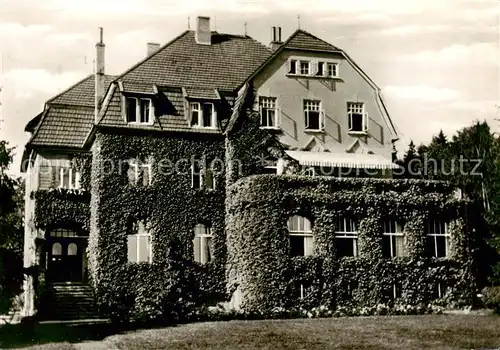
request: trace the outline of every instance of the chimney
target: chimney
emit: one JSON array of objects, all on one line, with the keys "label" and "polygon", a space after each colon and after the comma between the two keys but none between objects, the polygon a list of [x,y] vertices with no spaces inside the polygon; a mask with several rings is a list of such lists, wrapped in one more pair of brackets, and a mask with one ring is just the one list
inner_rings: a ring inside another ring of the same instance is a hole
[{"label": "chimney", "polygon": [[283,43],[281,39],[281,31],[282,31],[281,27],[273,27],[275,26],[272,27],[271,36],[272,40],[269,46],[274,51],[281,46],[282,42]]},{"label": "chimney", "polygon": [[101,27],[99,28],[100,36],[100,41],[96,45],[95,73],[95,124],[98,120],[98,115],[101,107],[104,96],[105,82],[105,45],[103,42],[103,28]]},{"label": "chimney", "polygon": [[160,46],[160,44],[158,43],[154,43],[151,42],[147,43],[147,57],[148,57],[155,53],[159,50]]},{"label": "chimney", "polygon": [[197,23],[195,35],[196,43],[206,45],[211,45],[211,38],[210,21],[210,17],[197,16]]}]

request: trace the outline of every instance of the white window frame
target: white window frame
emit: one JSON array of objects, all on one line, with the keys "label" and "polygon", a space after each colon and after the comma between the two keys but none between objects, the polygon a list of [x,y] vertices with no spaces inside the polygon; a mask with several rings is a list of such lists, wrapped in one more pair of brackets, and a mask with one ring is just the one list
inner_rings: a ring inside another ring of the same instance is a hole
[{"label": "white window frame", "polygon": [[[304,256],[310,256],[314,254],[314,241],[311,221],[306,217],[298,215],[294,215],[289,217],[287,223],[287,227],[289,236],[294,236],[303,237],[304,241]],[[292,230],[290,222],[293,219],[297,217],[300,218],[299,223],[299,230]],[[307,247],[307,239],[311,239],[311,248],[309,253]],[[301,221],[303,230],[300,229],[300,225]]]},{"label": "white window frame", "polygon": [[143,169],[147,169],[148,173],[148,186],[152,184],[152,164],[148,163],[142,163],[139,165],[136,160],[130,160],[128,165],[134,168],[134,184],[137,185],[140,177],[140,168]]},{"label": "white window frame", "polygon": [[[210,164],[209,168],[205,169],[207,168],[200,167],[200,171],[199,174],[195,174],[195,167],[193,163],[191,166],[191,188],[196,189],[200,189],[215,190],[217,185],[217,179],[216,181],[215,171],[213,168],[213,164]],[[206,174],[208,170],[212,172],[212,185],[211,187],[207,187],[205,182]],[[195,177],[199,177],[199,187],[195,187],[195,180],[194,182]]]},{"label": "white window frame", "polygon": [[339,227],[336,228],[335,235],[335,239],[352,239],[353,243],[353,257],[357,257],[358,255],[358,227],[357,223],[354,219],[346,218],[339,218],[339,223],[342,219],[344,223],[344,228],[347,227],[347,220],[352,221],[355,231],[339,231]]},{"label": "white window frame", "polygon": [[[151,233],[145,228],[145,223],[141,221],[137,221],[137,225],[138,231],[132,234],[128,234],[127,239],[128,241],[130,237],[134,237],[136,242],[136,261],[127,260],[130,262],[135,263],[146,262],[150,264],[153,262],[153,257],[152,240]],[[143,260],[140,260],[140,255],[142,244],[144,244],[142,238],[146,236],[146,244],[149,246],[148,249],[149,252],[147,261]],[[140,225],[142,225],[144,229],[142,230],[139,229]],[[138,233],[142,231],[147,233]],[[127,249],[129,243],[127,241]]]},{"label": "white window frame", "polygon": [[[154,125],[154,106],[151,98],[143,97],[139,97],[125,96],[125,119],[128,124],[147,125]],[[129,121],[128,114],[128,99],[136,99],[136,112],[135,116],[136,120],[134,121]],[[147,119],[146,123],[141,121],[141,115],[142,111],[141,108],[141,101],[146,99],[149,103]]]},{"label": "white window frame", "polygon": [[[448,222],[440,220],[429,220],[427,226],[427,237],[432,237],[434,249],[433,257],[438,258],[446,258],[450,256],[451,246],[452,246],[451,235],[448,228]],[[438,257],[438,248],[437,237],[445,237],[445,257]],[[444,223],[444,232],[432,232],[430,227],[434,228],[436,222],[440,222]]]},{"label": "white window frame", "polygon": [[[298,60],[298,73],[295,74],[303,76],[307,76],[311,75],[312,71],[312,65],[310,60],[300,59],[302,60]],[[303,73],[302,64],[307,64],[307,73]]]},{"label": "white window frame", "polygon": [[[259,96],[259,105],[260,123],[260,127],[264,129],[278,129],[280,124],[280,118],[281,112],[277,102],[277,98],[270,96]],[[274,119],[272,123],[274,125],[269,125],[270,118],[268,113],[266,113],[266,118],[267,125],[263,125],[262,121],[264,120],[264,112],[268,112],[273,110],[274,114]]]},{"label": "white window frame", "polygon": [[[81,185],[81,173],[76,170],[70,167],[61,167],[60,170],[60,179],[59,188],[74,189],[80,189]],[[68,187],[64,187],[64,177],[66,170],[68,173],[69,178],[68,181]],[[73,172],[75,172],[75,183],[73,183]]]},{"label": "white window frame", "polygon": [[[337,78],[339,75],[339,64],[336,62],[324,62],[323,75],[329,78]],[[334,69],[336,74],[335,75],[331,75],[330,72],[330,67],[335,67]]]},{"label": "white window frame", "polygon": [[[215,104],[211,102],[198,102],[194,101],[189,103],[189,120],[190,126],[196,128],[213,129],[217,129],[217,112],[215,108]],[[204,110],[202,107],[206,104],[210,104],[212,107],[212,114],[210,118],[210,126],[203,126],[204,114]],[[197,111],[198,115],[197,122],[193,124],[193,111]]]},{"label": "white window frame", "polygon": [[[303,102],[303,111],[305,119],[305,130],[309,132],[324,132],[324,127],[325,113],[322,107],[322,100],[306,99]],[[310,124],[309,118],[309,112],[319,112],[319,129],[311,129],[307,126]]]},{"label": "white window frame", "polygon": [[[394,220],[387,220],[389,221],[384,221],[383,228],[383,236],[388,236],[390,241],[390,257],[392,258],[408,256],[407,255],[406,247],[404,245],[404,241],[403,242],[403,253],[402,251],[400,256],[396,250],[396,246],[394,246],[392,237],[400,237],[404,240],[404,235],[403,225],[401,225],[398,221]],[[390,224],[392,222],[396,223],[395,224],[396,231],[391,233]]]},{"label": "white window frame", "polygon": [[[366,133],[368,129],[369,125],[368,124],[368,115],[365,111],[365,103],[363,102],[347,102],[347,114],[349,119],[348,120],[348,128],[349,132],[354,133]],[[352,118],[353,118],[353,114],[361,114],[362,116],[362,130],[353,130],[353,126],[354,124]]]},{"label": "white window frame", "polygon": [[[211,229],[211,227],[203,224],[198,224],[194,227],[195,232],[193,240],[193,260],[201,264],[206,264],[210,262],[212,260],[208,258],[210,257],[205,256],[206,250],[205,248],[208,243],[209,245],[207,238],[211,239],[212,248],[211,250],[213,254],[213,235]],[[200,255],[199,260],[201,261],[196,261],[196,255],[194,249],[195,247],[194,242],[198,237],[200,240]],[[205,231],[206,232],[201,234],[197,232],[196,227],[200,225],[203,225]]]}]

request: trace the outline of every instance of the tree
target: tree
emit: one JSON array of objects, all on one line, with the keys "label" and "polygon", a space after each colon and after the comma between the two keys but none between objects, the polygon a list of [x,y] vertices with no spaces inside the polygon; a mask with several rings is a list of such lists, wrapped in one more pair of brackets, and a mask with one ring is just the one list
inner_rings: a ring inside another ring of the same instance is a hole
[{"label": "tree", "polygon": [[427,169],[424,173],[427,179],[445,180],[451,182],[461,189],[463,194],[472,201],[470,215],[467,219],[469,230],[472,234],[474,251],[477,258],[474,268],[479,286],[488,283],[486,278],[500,284],[500,265],[497,254],[500,250],[500,141],[495,138],[486,122],[475,122],[475,123],[456,132],[449,141],[441,130],[438,135],[434,136],[429,144],[418,149]]},{"label": "tree", "polygon": [[22,260],[23,234],[23,202],[24,184],[22,180],[10,177],[6,172],[11,164],[13,159],[13,148],[9,148],[7,142],[0,140],[0,246],[0,314],[7,312],[11,307],[13,298],[21,292],[21,286],[23,278]]}]

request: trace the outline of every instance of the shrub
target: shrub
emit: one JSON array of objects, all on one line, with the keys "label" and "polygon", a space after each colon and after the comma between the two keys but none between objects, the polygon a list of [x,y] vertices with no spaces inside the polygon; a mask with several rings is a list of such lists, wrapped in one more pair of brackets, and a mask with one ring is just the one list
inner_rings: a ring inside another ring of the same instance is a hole
[{"label": "shrub", "polygon": [[482,290],[482,295],[483,295],[482,299],[485,306],[486,307],[490,309],[494,310],[495,313],[500,314],[500,286],[494,286],[492,287],[487,287]]}]

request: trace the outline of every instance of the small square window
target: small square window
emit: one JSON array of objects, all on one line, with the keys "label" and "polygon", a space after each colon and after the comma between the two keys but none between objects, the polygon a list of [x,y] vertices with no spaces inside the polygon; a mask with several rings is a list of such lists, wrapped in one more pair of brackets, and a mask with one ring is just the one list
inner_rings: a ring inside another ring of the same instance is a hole
[{"label": "small square window", "polygon": [[337,77],[338,75],[338,64],[336,63],[327,63],[326,76],[329,77]]},{"label": "small square window", "polygon": [[303,75],[309,75],[310,73],[310,62],[308,61],[300,61],[300,74]]}]

